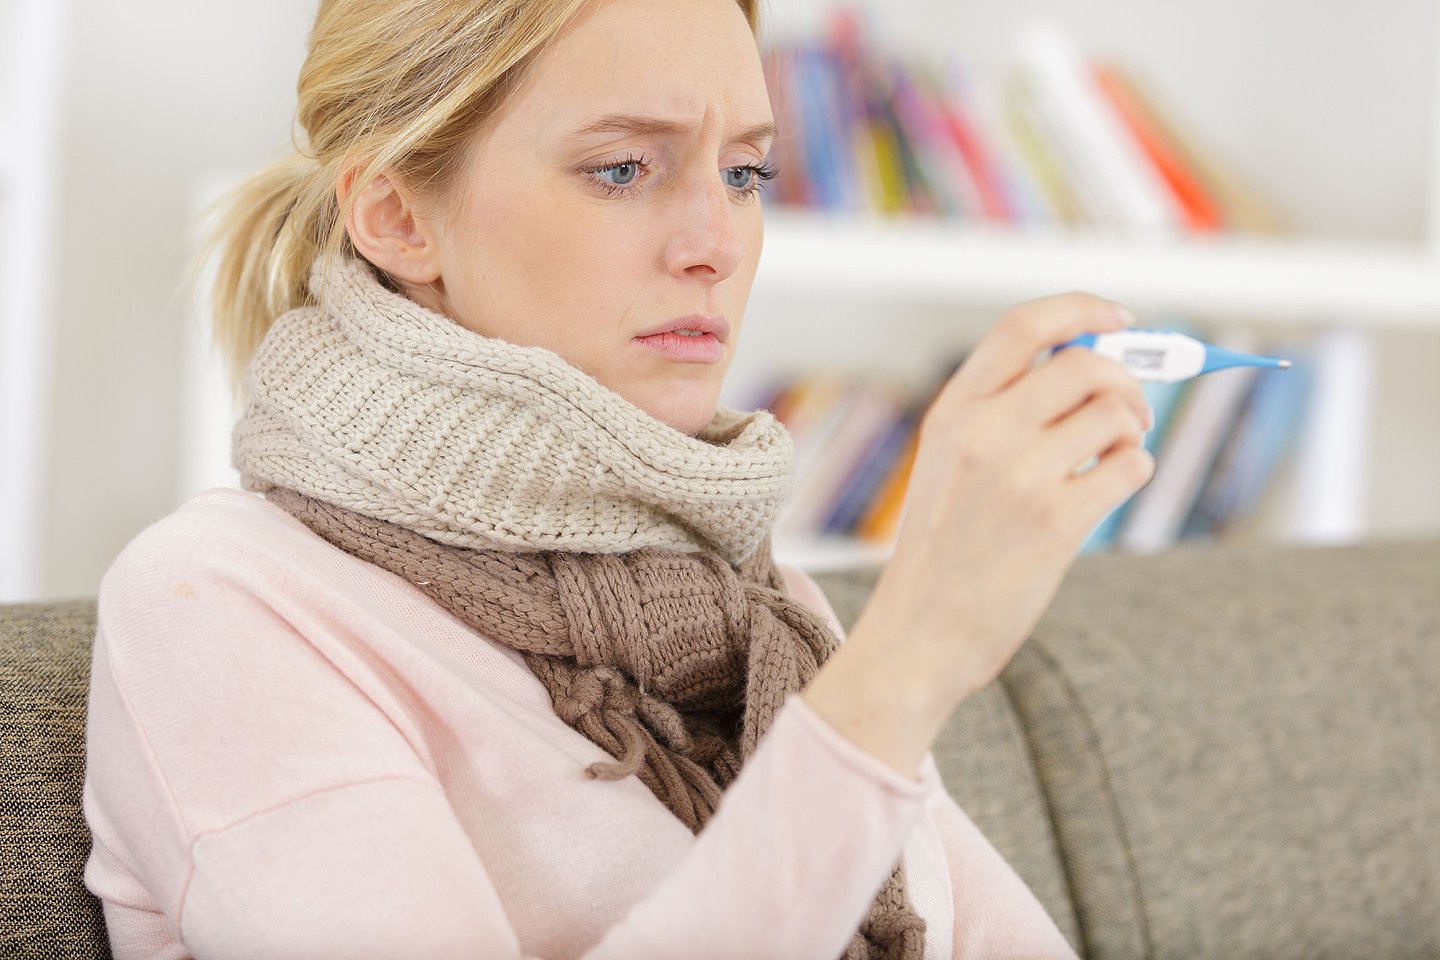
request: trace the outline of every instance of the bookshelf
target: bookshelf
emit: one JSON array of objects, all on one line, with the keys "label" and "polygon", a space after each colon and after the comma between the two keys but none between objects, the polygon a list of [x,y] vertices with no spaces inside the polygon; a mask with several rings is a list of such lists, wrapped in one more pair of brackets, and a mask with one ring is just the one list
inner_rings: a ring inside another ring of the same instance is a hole
[{"label": "bookshelf", "polygon": [[[1278,480],[1291,484],[1289,536],[1320,542],[1363,538],[1369,491],[1365,476],[1377,398],[1386,392],[1378,377],[1374,337],[1398,330],[1440,340],[1440,135],[1440,19],[1436,18],[1427,146],[1432,148],[1423,242],[1290,234],[1233,232],[1144,238],[1062,227],[1021,229],[964,219],[865,214],[775,205],[767,207],[765,250],[752,289],[751,310],[766,316],[769,334],[750,337],[736,365],[740,379],[762,380],[766,369],[782,370],[794,362],[784,320],[787,306],[836,304],[886,317],[913,314],[947,326],[954,341],[979,337],[1004,308],[1030,298],[1071,290],[1088,289],[1127,303],[1145,318],[1184,316],[1211,330],[1235,326],[1317,341],[1330,340],[1336,394],[1312,411],[1295,456],[1300,463]],[[777,539],[780,560],[813,570],[876,562],[889,554],[886,545],[838,538]],[[857,368],[909,365],[915,345],[899,335],[877,355],[877,337],[866,336]],[[1323,484],[1297,482],[1296,475],[1324,476]],[[1297,525],[1301,510],[1314,519]]]}]

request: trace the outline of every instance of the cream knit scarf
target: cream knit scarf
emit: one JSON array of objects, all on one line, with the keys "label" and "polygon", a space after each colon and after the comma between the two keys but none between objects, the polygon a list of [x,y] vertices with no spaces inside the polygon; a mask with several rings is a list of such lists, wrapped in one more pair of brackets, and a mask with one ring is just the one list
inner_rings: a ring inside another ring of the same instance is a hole
[{"label": "cream knit scarf", "polygon": [[[413,582],[451,613],[488,638],[515,648],[547,689],[559,717],[618,761],[591,765],[590,776],[614,780],[634,773],[690,830],[699,831],[789,695],[802,689],[838,644],[823,620],[788,596],[771,558],[768,535],[789,487],[792,447],[784,428],[768,414],[721,410],[697,438],[654,419],[549,351],[482,337],[386,288],[363,262],[351,260],[313,271],[309,289],[320,306],[303,307],[277,318],[248,369],[249,403],[234,432],[234,460],[246,489],[258,490],[332,544]],[[906,903],[903,871],[896,867],[844,955],[845,960],[920,958],[925,926]]]}]

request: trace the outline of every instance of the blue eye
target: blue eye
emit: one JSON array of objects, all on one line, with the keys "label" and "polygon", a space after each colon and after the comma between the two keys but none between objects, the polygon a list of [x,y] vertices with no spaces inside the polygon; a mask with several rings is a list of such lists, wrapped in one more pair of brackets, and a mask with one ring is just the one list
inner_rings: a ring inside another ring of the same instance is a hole
[{"label": "blue eye", "polygon": [[639,168],[637,162],[633,161],[626,161],[616,165],[600,169],[597,173],[604,173],[628,171],[628,176],[622,176],[623,181],[614,185],[623,187],[632,182],[639,172]]},{"label": "blue eye", "polygon": [[[600,167],[585,169],[585,173],[610,196],[636,194],[640,188],[632,186],[640,176],[642,168],[647,167],[650,161],[643,157],[628,156],[623,160]],[[762,190],[765,182],[775,177],[779,172],[773,164],[766,163],[761,165],[744,165],[725,169],[727,175],[738,173],[742,175],[742,182],[738,183],[727,180],[728,185],[744,200],[754,199]],[[616,175],[616,180],[605,179],[604,175]]]}]

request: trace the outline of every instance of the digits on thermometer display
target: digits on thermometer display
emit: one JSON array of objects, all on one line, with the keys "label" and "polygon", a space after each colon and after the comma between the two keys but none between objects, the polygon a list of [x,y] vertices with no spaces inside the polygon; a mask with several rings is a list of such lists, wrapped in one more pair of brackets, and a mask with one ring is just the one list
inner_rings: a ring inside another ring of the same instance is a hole
[{"label": "digits on thermometer display", "polygon": [[1087,334],[1055,347],[1052,354],[1068,347],[1076,346],[1088,348],[1122,362],[1139,380],[1158,382],[1175,382],[1229,367],[1247,366],[1277,369],[1288,369],[1291,361],[1223,349],[1173,331],[1153,329],[1130,329],[1114,333]]}]

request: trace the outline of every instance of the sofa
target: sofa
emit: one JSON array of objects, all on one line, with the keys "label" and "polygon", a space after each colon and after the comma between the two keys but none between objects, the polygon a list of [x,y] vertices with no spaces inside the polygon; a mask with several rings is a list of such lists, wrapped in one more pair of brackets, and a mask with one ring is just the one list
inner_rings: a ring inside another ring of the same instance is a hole
[{"label": "sofa", "polygon": [[[1440,540],[1321,547],[1191,544],[1157,555],[1089,554],[1079,557],[1044,617],[996,682],[963,703],[934,748],[938,765],[955,798],[1038,895],[1078,953],[1087,958],[1440,958]],[[85,700],[95,609],[94,598],[0,608],[0,957],[109,957],[99,907],[80,881],[89,841],[80,808]],[[854,622],[877,572],[861,569],[816,575],[844,624]]]}]

